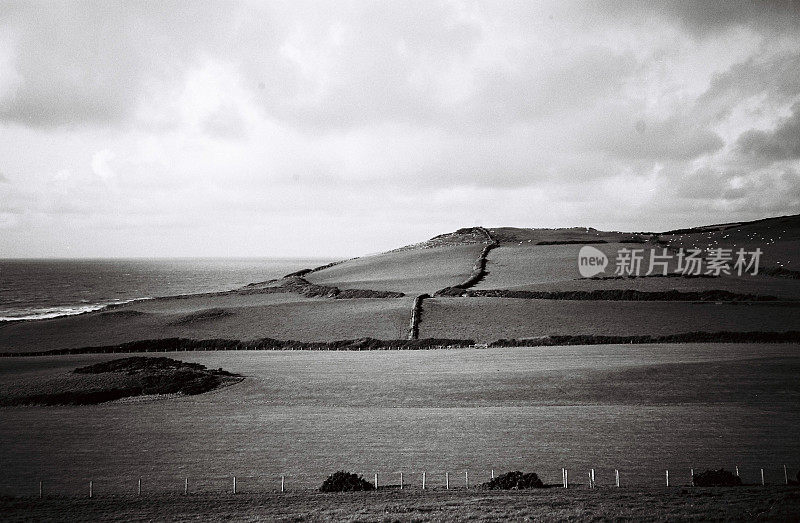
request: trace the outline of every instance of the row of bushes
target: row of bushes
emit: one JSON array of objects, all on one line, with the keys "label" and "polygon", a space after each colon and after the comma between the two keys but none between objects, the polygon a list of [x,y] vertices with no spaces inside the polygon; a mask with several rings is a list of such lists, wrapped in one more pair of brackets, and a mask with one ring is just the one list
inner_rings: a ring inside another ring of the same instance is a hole
[{"label": "row of bushes", "polygon": [[321,285],[312,283],[300,276],[292,276],[285,279],[280,285],[269,287],[246,287],[238,291],[239,294],[252,294],[273,293],[292,292],[303,295],[307,297],[324,297],[338,299],[375,298],[399,298],[405,296],[403,292],[387,291],[379,291],[364,289],[340,289],[334,286]]},{"label": "row of bushes", "polygon": [[365,338],[324,342],[307,342],[292,340],[281,340],[270,338],[244,341],[233,339],[209,339],[201,340],[186,338],[165,338],[161,339],[140,340],[114,345],[24,352],[0,353],[0,356],[10,357],[19,356],[58,355],[100,353],[133,353],[156,352],[193,351],[265,350],[341,350],[348,351],[371,350],[419,350],[437,348],[460,348],[473,346],[476,341],[468,339],[427,338],[423,339],[399,339],[385,340],[370,338]]},{"label": "row of bushes", "polygon": [[671,290],[667,291],[643,291],[628,289],[601,289],[589,291],[536,291],[493,289],[491,290],[462,290],[459,296],[476,297],[488,297],[528,299],[571,300],[647,301],[774,301],[778,299],[774,296],[738,293],[722,290],[686,291]]},{"label": "row of bushes", "polygon": [[698,331],[694,332],[654,336],[652,335],[558,335],[519,339],[501,339],[489,344],[489,347],[549,346],[574,345],[620,344],[667,343],[800,343],[800,331],[770,332],[757,331],[739,332],[722,331],[716,332]]},{"label": "row of bushes", "polygon": [[703,273],[699,274],[669,272],[667,273],[640,274],[622,275],[596,276],[585,279],[596,280],[624,280],[646,278],[685,278],[689,279],[698,278],[717,278],[721,277],[710,274]]},{"label": "row of bushes", "polygon": [[[546,486],[535,472],[525,473],[519,471],[513,471],[498,476],[487,482],[483,483],[480,487],[491,490],[519,490],[537,488],[542,488]],[[339,471],[327,477],[319,489],[322,492],[339,492],[368,491],[375,490],[375,485],[357,474]],[[694,475],[692,479],[695,486],[713,487],[718,486],[738,486],[743,485],[740,477],[727,470],[720,469],[718,470],[708,470]],[[798,482],[800,482],[800,472],[798,472]]]},{"label": "row of bushes", "polygon": [[412,309],[412,313],[410,321],[409,334],[409,340],[417,340],[419,336],[419,323],[421,320],[422,308],[422,304],[425,299],[430,298],[430,295],[426,294],[421,294],[415,298]]},{"label": "row of bushes", "polygon": [[[475,346],[475,341],[470,339],[433,338],[384,340],[369,338],[323,342],[306,342],[268,338],[246,341],[231,339],[212,339],[200,340],[185,338],[165,338],[159,339],[141,340],[114,345],[50,350],[46,351],[0,352],[0,357],[11,357],[105,353],[129,353],[195,351],[270,350],[338,350],[349,351],[372,350],[420,350],[438,348],[462,348]],[[672,343],[800,343],[800,331],[769,332],[759,331],[736,332],[726,331],[710,332],[699,331],[664,335],[556,335],[517,339],[500,339],[490,343],[489,347],[549,346],[572,345]]]},{"label": "row of bushes", "polygon": [[[288,274],[283,277],[286,278],[290,278],[300,276],[304,276],[310,273],[316,272],[333,267],[342,263],[350,260],[340,260],[312,268],[308,268],[299,270]],[[355,257],[350,259],[356,259]]]},{"label": "row of bushes", "polygon": [[486,275],[486,265],[487,257],[490,251],[499,245],[498,241],[494,239],[489,231],[483,227],[475,227],[474,230],[479,231],[484,234],[488,242],[477,259],[470,275],[466,280],[459,284],[451,287],[447,287],[436,292],[433,296],[457,296],[464,292],[464,290],[473,286],[480,282]]}]

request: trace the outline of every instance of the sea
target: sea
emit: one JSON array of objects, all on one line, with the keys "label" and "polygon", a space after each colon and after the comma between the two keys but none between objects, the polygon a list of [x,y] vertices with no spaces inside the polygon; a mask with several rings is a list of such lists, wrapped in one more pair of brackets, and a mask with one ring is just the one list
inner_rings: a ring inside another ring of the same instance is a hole
[{"label": "sea", "polygon": [[79,314],[138,299],[230,290],[251,283],[277,278],[300,269],[314,267],[334,261],[326,259],[275,258],[177,258],[173,259],[0,259],[0,321],[31,320]]}]

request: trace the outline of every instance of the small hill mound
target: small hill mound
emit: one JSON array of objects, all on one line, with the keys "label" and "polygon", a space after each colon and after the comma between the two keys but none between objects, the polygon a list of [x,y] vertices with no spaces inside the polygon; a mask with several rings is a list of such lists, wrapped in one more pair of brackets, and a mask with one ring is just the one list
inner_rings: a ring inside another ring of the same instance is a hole
[{"label": "small hill mound", "polygon": [[91,405],[131,397],[157,395],[196,395],[238,382],[243,377],[221,369],[211,370],[200,364],[184,362],[164,357],[145,357],[138,356],[111,360],[77,368],[68,375],[52,382],[34,383],[22,393],[0,396],[0,405]]}]

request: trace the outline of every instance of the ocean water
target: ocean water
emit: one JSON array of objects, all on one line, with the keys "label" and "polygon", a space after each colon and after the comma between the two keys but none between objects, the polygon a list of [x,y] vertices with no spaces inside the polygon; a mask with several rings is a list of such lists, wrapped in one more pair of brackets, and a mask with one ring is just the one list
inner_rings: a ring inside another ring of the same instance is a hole
[{"label": "ocean water", "polygon": [[294,271],[327,263],[332,260],[318,259],[238,259],[117,259],[61,260],[30,259],[26,260],[0,260],[0,321],[49,318],[97,310],[109,305],[144,298],[229,290],[254,282],[277,278]]}]

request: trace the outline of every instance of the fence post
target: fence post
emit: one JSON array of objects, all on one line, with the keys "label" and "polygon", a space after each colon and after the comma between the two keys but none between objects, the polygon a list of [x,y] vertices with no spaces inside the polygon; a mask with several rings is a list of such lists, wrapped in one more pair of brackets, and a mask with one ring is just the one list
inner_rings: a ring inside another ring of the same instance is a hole
[{"label": "fence post", "polygon": [[41,499],[43,496],[43,492],[42,481],[39,481],[39,498]]},{"label": "fence post", "polygon": [[695,486],[694,476],[694,472],[692,467],[690,470],[691,478],[691,486]]},{"label": "fence post", "polygon": [[378,473],[375,473],[374,477],[375,489],[377,492],[378,488]]},{"label": "fence post", "polygon": [[400,475],[400,489],[402,490],[404,485],[403,484],[403,473],[401,470]]},{"label": "fence post", "polygon": [[764,476],[764,469],[762,468],[760,469],[761,477],[761,483],[763,487],[765,485]]},{"label": "fence post", "polygon": [[618,469],[615,469],[615,484],[618,489],[620,486],[620,478]]},{"label": "fence post", "polygon": [[785,480],[785,484],[787,485],[789,484],[788,477],[787,468],[785,464],[784,463],[783,468]]},{"label": "fence post", "polygon": [[669,487],[669,472],[670,471],[666,470],[666,486]]},{"label": "fence post", "polygon": [[591,487],[594,488],[595,488],[596,485],[595,480],[595,469],[592,468],[591,471]]},{"label": "fence post", "polygon": [[138,479],[137,486],[137,496],[141,496],[141,475]]},{"label": "fence post", "polygon": [[237,477],[233,476],[233,493],[235,496],[236,492],[236,478]]},{"label": "fence post", "polygon": [[735,465],[735,473],[738,478],[740,476],[739,472],[739,468],[738,465]]},{"label": "fence post", "polygon": [[494,471],[495,470],[491,469],[491,478],[493,481],[494,477]]},{"label": "fence post", "polygon": [[447,472],[445,473],[446,479],[446,490],[449,490],[449,472]]},{"label": "fence post", "polygon": [[285,492],[285,475],[281,475],[281,491],[282,493]]},{"label": "fence post", "polygon": [[423,470],[422,477],[422,489],[425,490],[426,484],[426,474]]},{"label": "fence post", "polygon": [[468,490],[469,487],[469,484],[468,471],[465,470],[465,486]]},{"label": "fence post", "polygon": [[565,468],[564,471],[564,488],[568,488],[568,469]]},{"label": "fence post", "polygon": [[89,498],[92,498],[93,496],[93,482],[91,479],[89,482]]}]

